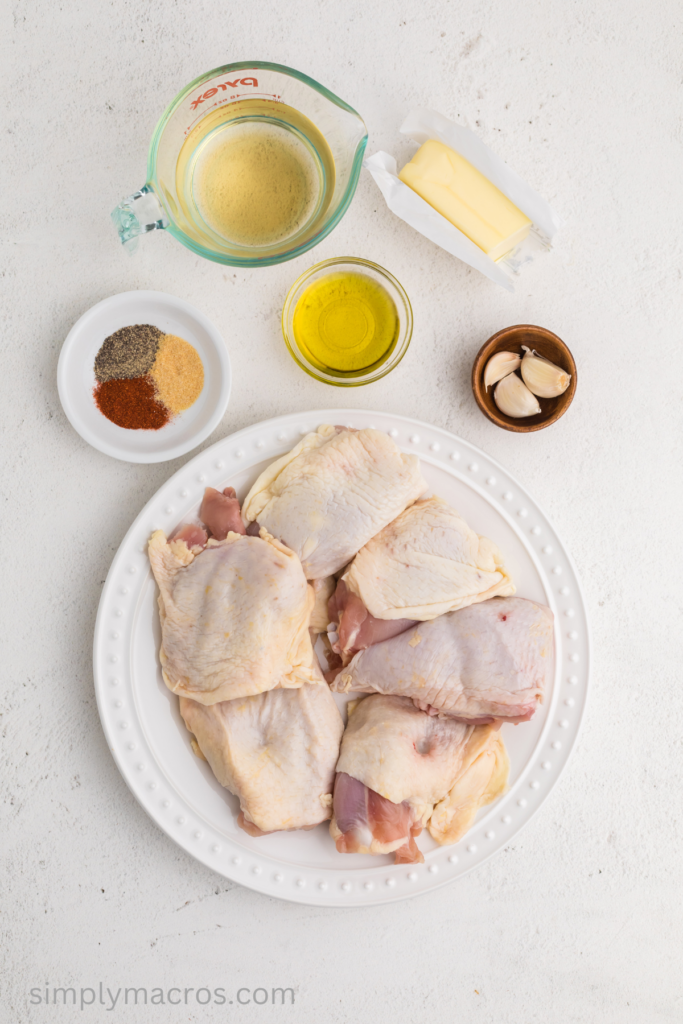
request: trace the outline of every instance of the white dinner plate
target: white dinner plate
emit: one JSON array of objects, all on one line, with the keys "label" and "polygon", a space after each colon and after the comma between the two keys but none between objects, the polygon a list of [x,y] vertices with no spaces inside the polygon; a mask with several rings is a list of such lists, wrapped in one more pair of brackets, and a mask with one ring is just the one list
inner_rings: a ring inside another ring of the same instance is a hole
[{"label": "white dinner plate", "polygon": [[[279,417],[238,431],[199,454],[164,484],[136,518],[113,560],[101,598],[94,638],[94,671],[99,713],[112,754],[130,789],[153,820],[183,849],[219,874],[271,896],[314,905],[337,906],[371,905],[400,899],[441,886],[471,870],[505,846],[536,811],[558,779],[576,740],[586,699],[589,668],[589,631],[580,585],[571,560],[554,529],[534,501],[504,469],[475,447],[439,428],[396,415],[348,410],[325,410]],[[438,847],[425,830],[417,841],[425,856],[424,865],[392,865],[392,857],[338,854],[325,823],[308,832],[279,833],[252,839],[237,826],[238,801],[218,784],[207,765],[193,754],[175,697],[163,683],[158,658],[160,637],[155,586],[145,550],[153,529],[169,531],[198,510],[205,486],[234,486],[241,500],[261,470],[323,422],[385,430],[404,451],[419,454],[424,475],[432,490],[452,504],[476,531],[493,539],[501,547],[520,596],[547,603],[554,612],[557,653],[554,682],[531,722],[501,727],[511,761],[510,790],[494,804],[482,810],[470,832],[455,846]]]},{"label": "white dinner plate", "polygon": [[[58,365],[58,391],[64,411],[75,430],[93,447],[115,458],[136,463],[151,463],[165,461],[184,455],[205,440],[222,419],[228,404],[231,386],[230,360],[223,338],[206,316],[188,302],[163,292],[139,290],[113,295],[90,308],[73,326],[62,347]],[[204,388],[194,404],[158,430],[134,430],[122,428],[106,418],[96,406],[93,395],[95,385],[94,360],[105,338],[121,328],[136,324],[152,324],[165,333],[180,336],[193,345],[201,358],[204,370]]]}]

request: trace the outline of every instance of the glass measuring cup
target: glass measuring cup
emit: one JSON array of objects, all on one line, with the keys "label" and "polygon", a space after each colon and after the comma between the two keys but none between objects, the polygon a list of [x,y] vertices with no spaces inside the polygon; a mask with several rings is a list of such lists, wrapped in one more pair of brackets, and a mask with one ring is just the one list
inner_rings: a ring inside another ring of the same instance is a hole
[{"label": "glass measuring cup", "polygon": [[[355,192],[367,139],[365,123],[351,107],[304,74],[274,63],[241,62],[221,66],[192,81],[172,102],[157,125],[150,144],[146,185],[118,205],[111,215],[122,243],[131,252],[136,250],[140,234],[163,228],[198,255],[224,264],[245,267],[273,265],[302,255],[328,235],[345,213]],[[278,177],[284,174],[288,189],[281,189]],[[249,186],[256,173],[256,194]],[[272,175],[262,181],[258,174]],[[283,190],[291,197],[284,201]]]}]

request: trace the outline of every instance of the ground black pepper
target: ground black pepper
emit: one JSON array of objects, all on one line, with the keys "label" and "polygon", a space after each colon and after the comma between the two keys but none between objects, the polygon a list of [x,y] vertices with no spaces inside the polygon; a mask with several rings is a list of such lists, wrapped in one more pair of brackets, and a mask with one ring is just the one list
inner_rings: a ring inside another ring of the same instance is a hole
[{"label": "ground black pepper", "polygon": [[102,383],[112,380],[138,377],[147,374],[153,365],[161,338],[165,335],[157,328],[149,324],[126,326],[107,337],[98,352],[94,364],[94,370],[97,381]]}]

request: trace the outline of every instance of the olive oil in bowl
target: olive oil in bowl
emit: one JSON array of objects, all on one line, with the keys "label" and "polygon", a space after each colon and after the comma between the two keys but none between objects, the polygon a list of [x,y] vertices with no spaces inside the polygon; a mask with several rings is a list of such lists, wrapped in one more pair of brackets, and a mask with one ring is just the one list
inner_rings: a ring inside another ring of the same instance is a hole
[{"label": "olive oil in bowl", "polygon": [[370,372],[378,368],[389,358],[398,340],[399,318],[395,303],[385,288],[371,277],[358,272],[338,271],[324,276],[310,284],[301,295],[295,308],[293,320],[293,331],[300,349],[314,366],[326,373],[344,375]]},{"label": "olive oil in bowl", "polygon": [[412,331],[412,313],[408,297],[396,279],[381,267],[360,259],[328,260],[306,272],[292,287],[283,308],[283,332],[292,356],[307,373],[322,381],[339,386],[352,386],[368,383],[385,375],[399,363],[409,344]]}]

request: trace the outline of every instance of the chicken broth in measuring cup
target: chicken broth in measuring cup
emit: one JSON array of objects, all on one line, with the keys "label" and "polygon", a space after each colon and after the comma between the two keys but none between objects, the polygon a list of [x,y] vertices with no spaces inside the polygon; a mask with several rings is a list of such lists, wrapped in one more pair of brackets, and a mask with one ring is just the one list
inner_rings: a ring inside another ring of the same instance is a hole
[{"label": "chicken broth in measuring cup", "polygon": [[209,112],[187,136],[179,155],[176,171],[176,188],[185,217],[201,232],[224,244],[240,247],[267,249],[314,227],[316,221],[323,220],[333,190],[335,170],[333,157],[325,138],[307,117],[285,104],[257,98],[237,102]]},{"label": "chicken broth in measuring cup", "polygon": [[165,230],[197,255],[228,265],[246,267],[269,266],[297,257],[319,243],[342,218],[354,194],[368,137],[364,122],[348,104],[302,73],[280,65],[259,61],[226,64],[195,79],[170,103],[155,130],[150,144],[146,183],[112,210],[112,219],[122,244],[133,253],[141,237],[155,230]]}]

